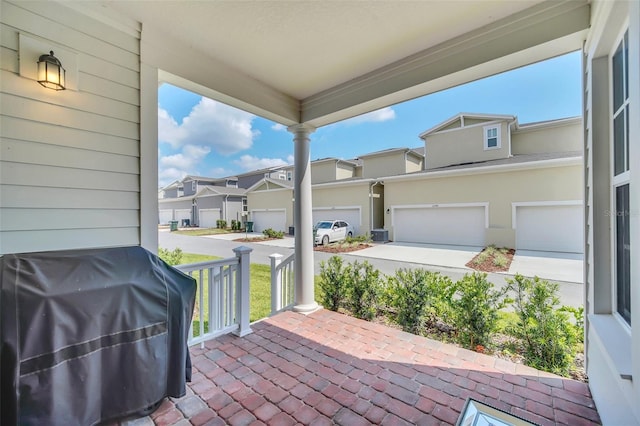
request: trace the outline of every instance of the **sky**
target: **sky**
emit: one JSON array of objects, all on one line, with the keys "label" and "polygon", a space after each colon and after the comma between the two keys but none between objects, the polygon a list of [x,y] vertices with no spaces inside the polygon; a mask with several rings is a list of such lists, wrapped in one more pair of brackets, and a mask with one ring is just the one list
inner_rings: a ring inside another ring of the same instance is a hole
[{"label": "sky", "polygon": [[[390,148],[423,146],[418,134],[462,112],[516,115],[520,124],[577,116],[581,115],[582,96],[581,83],[581,52],[575,52],[412,100],[320,128],[311,134],[311,160],[330,157],[349,159],[368,153]],[[164,186],[187,175],[223,177],[263,168],[293,163],[293,135],[282,125],[165,83],[158,88],[159,185]]]}]

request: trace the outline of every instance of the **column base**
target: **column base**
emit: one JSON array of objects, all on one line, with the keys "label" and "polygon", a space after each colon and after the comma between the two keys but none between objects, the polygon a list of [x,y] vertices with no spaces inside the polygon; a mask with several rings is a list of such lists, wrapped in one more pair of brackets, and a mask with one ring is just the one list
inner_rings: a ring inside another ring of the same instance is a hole
[{"label": "column base", "polygon": [[318,303],[314,301],[313,303],[309,304],[294,305],[292,309],[293,309],[294,312],[305,314],[309,314],[314,312],[322,308]]}]

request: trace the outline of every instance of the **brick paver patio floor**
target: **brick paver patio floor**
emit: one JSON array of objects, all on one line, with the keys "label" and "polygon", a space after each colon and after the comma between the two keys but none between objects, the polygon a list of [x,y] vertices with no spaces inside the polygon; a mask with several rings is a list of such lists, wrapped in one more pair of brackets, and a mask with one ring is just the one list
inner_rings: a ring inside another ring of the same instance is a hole
[{"label": "brick paver patio floor", "polygon": [[599,417],[586,383],[563,378],[520,365],[326,310],[321,310],[309,315],[286,312],[252,325],[253,333],[242,338],[228,335],[206,343],[204,350],[197,347],[191,349],[194,372],[186,397],[175,400],[167,399],[150,417],[122,423],[128,425],[292,425],[299,424],[356,426],[373,424],[394,425],[418,424],[425,425],[455,424],[468,396],[475,399],[541,425],[565,424],[570,426],[599,424]]}]

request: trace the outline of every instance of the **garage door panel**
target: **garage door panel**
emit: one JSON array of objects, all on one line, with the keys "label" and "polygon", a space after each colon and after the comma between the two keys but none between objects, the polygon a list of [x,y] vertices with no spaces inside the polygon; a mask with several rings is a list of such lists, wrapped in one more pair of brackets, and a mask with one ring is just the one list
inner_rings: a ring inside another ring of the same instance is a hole
[{"label": "garage door panel", "polygon": [[191,209],[175,209],[174,212],[174,220],[178,221],[181,225],[183,219],[191,219]]},{"label": "garage door panel", "polygon": [[485,246],[485,232],[486,224],[484,207],[438,207],[436,208],[400,208],[394,209],[394,240],[400,242],[477,246]]},{"label": "garage door panel", "polygon": [[165,225],[169,223],[173,218],[173,210],[171,209],[167,209],[163,210],[159,210],[159,224]]},{"label": "garage door panel", "polygon": [[354,227],[356,236],[360,234],[361,221],[360,216],[360,209],[343,209],[339,208],[331,209],[319,209],[317,208],[312,211],[313,223],[315,224],[320,221],[327,220],[344,220]]},{"label": "garage door panel", "polygon": [[252,214],[252,220],[254,224],[253,228],[254,232],[261,232],[265,230],[270,228],[276,231],[285,231],[286,223],[286,213],[283,211],[253,211]]},{"label": "garage door panel", "polygon": [[220,213],[220,209],[199,209],[199,226],[203,228],[213,228],[217,227],[217,222],[221,217]]},{"label": "garage door panel", "polygon": [[583,211],[581,205],[559,205],[557,206],[516,206],[516,248],[522,250],[546,251],[576,253],[583,253]]}]

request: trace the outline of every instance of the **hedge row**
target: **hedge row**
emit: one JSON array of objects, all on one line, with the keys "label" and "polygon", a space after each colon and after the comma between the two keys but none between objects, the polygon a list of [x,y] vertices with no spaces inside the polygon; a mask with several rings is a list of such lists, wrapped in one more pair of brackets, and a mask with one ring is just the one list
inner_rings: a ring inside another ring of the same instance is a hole
[{"label": "hedge row", "polygon": [[[385,316],[408,332],[421,335],[447,334],[462,346],[479,351],[493,348],[492,338],[496,333],[501,309],[515,312],[517,320],[502,330],[520,342],[520,349],[527,365],[558,374],[567,375],[573,365],[578,345],[583,336],[582,310],[559,306],[558,285],[538,278],[526,278],[520,275],[507,280],[508,284],[504,289],[496,289],[484,273],[470,273],[455,283],[448,277],[422,269],[400,269],[392,276],[385,276],[367,262],[345,263],[341,257],[333,256],[326,262],[321,262],[320,283],[320,301],[325,308],[336,311],[342,309],[361,319],[371,320],[379,316]],[[574,315],[575,321],[570,320],[570,313]]]}]

